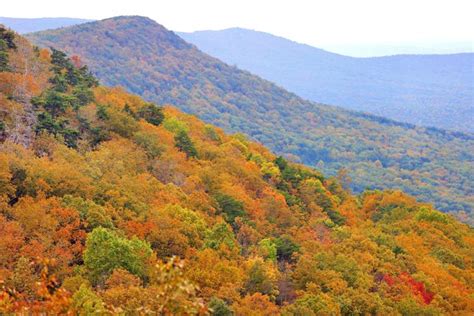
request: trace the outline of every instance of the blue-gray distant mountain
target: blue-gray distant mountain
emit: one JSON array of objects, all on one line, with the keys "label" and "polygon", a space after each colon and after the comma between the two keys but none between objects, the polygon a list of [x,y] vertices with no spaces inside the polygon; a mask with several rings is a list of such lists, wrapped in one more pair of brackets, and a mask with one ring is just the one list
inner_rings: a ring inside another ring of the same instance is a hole
[{"label": "blue-gray distant mountain", "polygon": [[73,18],[20,18],[0,17],[0,23],[8,27],[21,34],[57,28],[70,26],[87,22],[92,20]]},{"label": "blue-gray distant mountain", "polygon": [[469,132],[474,132],[474,53],[442,55],[401,55],[371,58],[355,58],[336,54],[265,33],[237,28],[219,31],[202,31],[191,33],[178,33],[185,40],[196,45],[201,50],[226,62],[259,75],[307,99],[329,104],[336,104],[349,109],[363,111],[401,121],[415,124]]}]

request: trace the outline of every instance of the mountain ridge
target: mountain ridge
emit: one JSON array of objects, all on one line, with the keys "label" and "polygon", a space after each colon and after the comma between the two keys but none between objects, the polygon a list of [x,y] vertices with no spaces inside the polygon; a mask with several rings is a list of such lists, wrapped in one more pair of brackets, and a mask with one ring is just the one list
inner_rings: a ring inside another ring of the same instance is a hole
[{"label": "mountain ridge", "polygon": [[425,201],[435,201],[441,210],[464,211],[467,217],[472,216],[472,202],[469,198],[472,181],[472,173],[469,166],[473,162],[471,149],[474,145],[470,135],[457,138],[455,133],[417,127],[408,128],[385,119],[306,101],[269,82],[221,62],[217,59],[203,53],[154,21],[137,17],[120,17],[27,36],[39,46],[57,47],[72,55],[79,55],[104,84],[112,86],[120,85],[150,101],[162,104],[171,104],[221,127],[230,132],[243,132],[280,154],[309,165],[316,166],[333,176],[340,168],[347,168],[353,179],[353,188],[359,193],[366,187],[381,189],[389,185],[393,188],[401,188]]},{"label": "mountain ridge", "polygon": [[206,31],[190,33],[177,33],[182,37],[192,43],[205,52],[230,64],[234,64],[272,81],[304,98],[317,102],[337,105],[419,125],[430,126],[473,132],[474,101],[472,77],[472,68],[474,64],[474,53],[413,55],[408,54],[365,58],[358,58],[339,55],[314,47],[262,32],[258,32],[239,28],[219,31]]}]

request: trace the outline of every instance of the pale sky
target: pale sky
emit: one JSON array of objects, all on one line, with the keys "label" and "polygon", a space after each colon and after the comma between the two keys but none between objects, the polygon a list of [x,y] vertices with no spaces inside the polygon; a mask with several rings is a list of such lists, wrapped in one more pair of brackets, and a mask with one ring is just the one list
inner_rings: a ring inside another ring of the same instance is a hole
[{"label": "pale sky", "polygon": [[216,30],[237,26],[266,32],[318,47],[330,45],[346,45],[372,43],[384,44],[397,43],[474,41],[474,0],[386,0],[284,0],[123,0],[1,0],[0,16],[13,17],[69,17],[99,19],[121,15],[139,15],[148,16],[169,29],[176,31],[190,31],[210,29]]}]

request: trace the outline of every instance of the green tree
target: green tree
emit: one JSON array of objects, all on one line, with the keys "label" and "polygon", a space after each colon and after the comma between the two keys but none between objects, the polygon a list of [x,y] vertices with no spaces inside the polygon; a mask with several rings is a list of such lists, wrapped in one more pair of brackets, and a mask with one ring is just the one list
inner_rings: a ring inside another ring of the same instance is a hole
[{"label": "green tree", "polygon": [[294,253],[299,251],[299,245],[298,245],[289,237],[284,235],[275,239],[275,242],[277,250],[277,256],[278,260],[280,260],[291,261]]},{"label": "green tree", "polygon": [[111,230],[100,227],[95,229],[88,235],[86,243],[86,249],[84,252],[84,264],[89,273],[91,281],[94,284],[104,281],[115,268],[122,268],[144,279],[146,278],[148,262],[152,255],[152,251],[149,244],[135,237],[130,240],[119,236]]},{"label": "green tree", "polygon": [[210,310],[210,314],[213,316],[230,316],[234,315],[234,314],[228,305],[224,300],[214,297],[212,297],[208,305]]},{"label": "green tree", "polygon": [[164,116],[163,112],[161,108],[152,103],[148,103],[142,107],[138,110],[138,116],[146,120],[147,122],[156,126],[160,125],[163,121],[164,120]]},{"label": "green tree", "polygon": [[193,157],[197,157],[197,151],[192,141],[189,136],[185,131],[181,130],[176,135],[174,139],[175,141],[175,146],[181,151],[185,153],[188,158]]},{"label": "green tree", "polygon": [[72,298],[72,303],[74,307],[79,315],[102,315],[106,314],[106,310],[103,302],[100,297],[96,295],[94,291],[84,284],[82,284],[77,292],[76,291]]},{"label": "green tree", "polygon": [[244,209],[243,203],[239,201],[228,195],[219,193],[215,197],[219,207],[219,209],[223,214],[225,219],[229,224],[234,225],[236,217],[243,217],[247,214]]},{"label": "green tree", "polygon": [[8,30],[1,26],[0,27],[0,71],[10,71],[8,63],[9,61],[8,49],[16,49],[16,45],[14,42],[14,38],[15,36],[13,32]]}]

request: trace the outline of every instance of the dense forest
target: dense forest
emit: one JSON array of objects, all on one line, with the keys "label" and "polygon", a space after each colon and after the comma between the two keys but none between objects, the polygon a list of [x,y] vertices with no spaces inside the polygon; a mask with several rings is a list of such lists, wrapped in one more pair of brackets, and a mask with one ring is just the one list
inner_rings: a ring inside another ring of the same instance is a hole
[{"label": "dense forest", "polygon": [[37,33],[28,36],[35,43],[44,47],[56,47],[81,58],[106,86],[123,86],[130,92],[138,94],[148,101],[160,104],[171,104],[208,122],[223,128],[228,132],[242,132],[290,160],[317,167],[328,175],[336,175],[339,170],[344,168],[352,179],[351,187],[357,194],[367,188],[376,189],[400,189],[425,202],[434,202],[436,207],[443,211],[456,213],[459,218],[472,224],[474,220],[474,173],[474,138],[470,135],[403,124],[377,117],[305,101],[269,82],[221,62],[203,53],[154,21],[140,17],[119,17],[56,30]]},{"label": "dense forest", "polygon": [[220,129],[169,106],[161,107],[117,88],[103,88],[80,60],[57,50],[39,49],[18,35],[0,27],[0,116],[1,120],[0,179],[0,314],[163,315],[410,315],[472,314],[474,310],[474,232],[472,228],[399,191],[368,190],[358,196],[349,193],[347,177],[342,171],[337,177],[326,177],[316,170],[290,162],[240,134],[228,135]]},{"label": "dense forest", "polygon": [[340,55],[269,34],[240,28],[233,28],[219,31],[203,31],[177,34],[206,53],[230,64],[253,73],[278,84],[304,98],[318,102],[337,105],[349,109],[366,112],[400,121],[418,125],[474,133],[474,88],[473,77],[474,53],[423,55],[403,55],[363,58],[357,58]]}]

